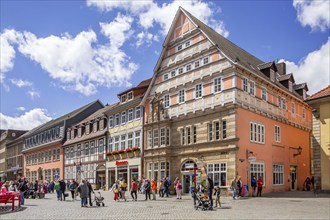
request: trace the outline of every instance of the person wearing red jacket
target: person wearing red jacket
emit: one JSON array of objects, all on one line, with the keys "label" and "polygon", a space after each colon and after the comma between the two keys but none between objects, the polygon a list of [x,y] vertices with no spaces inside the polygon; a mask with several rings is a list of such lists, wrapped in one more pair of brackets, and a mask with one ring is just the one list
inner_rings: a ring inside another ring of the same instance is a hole
[{"label": "person wearing red jacket", "polygon": [[157,183],[153,178],[151,181],[151,187],[153,198],[153,200],[156,200],[157,184]]},{"label": "person wearing red jacket", "polygon": [[257,181],[257,187],[258,185],[257,194],[257,198],[260,194],[260,197],[262,197],[261,194],[262,193],[263,181],[261,176],[259,176],[259,179]]},{"label": "person wearing red jacket", "polygon": [[[133,179],[133,181],[131,183],[131,195],[133,199],[133,201],[137,201],[137,195],[138,185],[135,179]],[[135,198],[134,196],[135,194]]]}]

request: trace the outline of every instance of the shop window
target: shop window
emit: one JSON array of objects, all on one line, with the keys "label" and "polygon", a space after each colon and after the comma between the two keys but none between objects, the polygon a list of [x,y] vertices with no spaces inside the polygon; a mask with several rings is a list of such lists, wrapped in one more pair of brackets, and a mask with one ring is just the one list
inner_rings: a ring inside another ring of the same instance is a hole
[{"label": "shop window", "polygon": [[209,163],[207,164],[208,174],[211,178],[213,180],[214,186],[226,186],[227,184],[227,165],[225,162],[221,162],[219,163]]},{"label": "shop window", "polygon": [[273,184],[276,185],[283,185],[284,183],[284,165],[282,165],[274,164],[273,167]]},{"label": "shop window", "polygon": [[265,173],[264,164],[262,163],[257,163],[251,162],[250,167],[251,171],[250,169],[250,178],[251,180],[254,175],[257,178],[255,179],[259,179],[259,177],[261,177],[263,181],[263,182],[265,186],[265,175],[264,171]]}]

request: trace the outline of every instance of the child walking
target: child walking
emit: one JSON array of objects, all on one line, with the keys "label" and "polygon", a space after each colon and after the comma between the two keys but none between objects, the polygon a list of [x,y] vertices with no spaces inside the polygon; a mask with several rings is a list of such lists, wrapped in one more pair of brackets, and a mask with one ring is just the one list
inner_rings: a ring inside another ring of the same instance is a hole
[{"label": "child walking", "polygon": [[216,198],[215,201],[215,207],[217,207],[218,203],[220,208],[221,206],[220,198],[221,190],[219,186],[215,188],[215,193],[214,194]]}]

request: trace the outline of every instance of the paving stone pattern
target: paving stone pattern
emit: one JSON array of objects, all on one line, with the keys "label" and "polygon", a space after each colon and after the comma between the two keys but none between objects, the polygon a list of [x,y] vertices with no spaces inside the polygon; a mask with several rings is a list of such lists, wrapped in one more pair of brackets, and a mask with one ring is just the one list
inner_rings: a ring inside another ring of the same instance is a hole
[{"label": "paving stone pattern", "polygon": [[194,210],[192,198],[187,195],[183,196],[182,200],[178,200],[173,196],[166,198],[157,198],[156,202],[152,200],[144,201],[144,195],[138,193],[138,201],[132,201],[127,192],[126,197],[129,198],[127,202],[114,202],[112,192],[100,192],[105,199],[105,207],[96,207],[96,206],[85,208],[80,206],[80,199],[72,202],[70,198],[65,201],[57,201],[55,194],[47,194],[45,199],[28,199],[22,208],[12,213],[9,209],[1,204],[0,215],[0,219],[98,219],[119,219],[123,220],[130,219],[150,219],[154,220],[171,219],[180,219],[184,220],[189,219],[287,219],[330,219],[329,206],[330,202],[329,198],[279,198],[263,197],[245,198],[234,200],[230,197],[222,197],[222,207],[211,211]]}]

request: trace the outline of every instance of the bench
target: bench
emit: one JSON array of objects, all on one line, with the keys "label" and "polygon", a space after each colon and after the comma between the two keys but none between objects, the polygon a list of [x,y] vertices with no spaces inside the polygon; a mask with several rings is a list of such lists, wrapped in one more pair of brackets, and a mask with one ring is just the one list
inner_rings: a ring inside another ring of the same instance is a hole
[{"label": "bench", "polygon": [[18,201],[18,207],[20,207],[20,193],[13,192],[9,192],[4,195],[0,195],[0,203],[4,203],[6,205],[7,203],[11,203],[12,205],[12,211],[14,211],[15,205],[15,201]]}]

